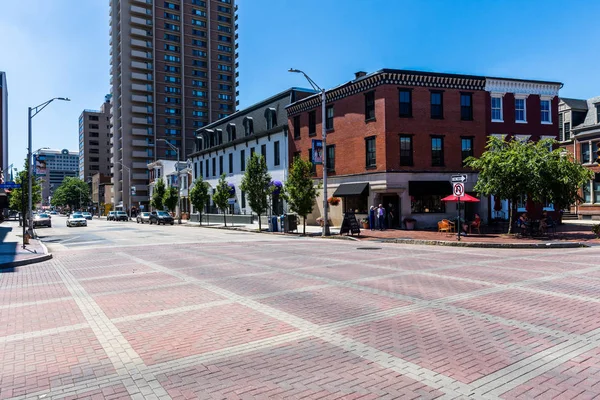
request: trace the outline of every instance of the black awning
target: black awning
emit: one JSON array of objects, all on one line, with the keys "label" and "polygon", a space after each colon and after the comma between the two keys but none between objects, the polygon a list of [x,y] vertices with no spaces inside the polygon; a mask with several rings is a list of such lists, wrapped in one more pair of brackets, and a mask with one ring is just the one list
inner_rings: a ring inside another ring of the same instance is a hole
[{"label": "black awning", "polygon": [[333,195],[335,197],[339,197],[361,195],[368,195],[368,191],[369,183],[367,182],[363,182],[359,183],[354,183],[340,184],[336,190]]},{"label": "black awning", "polygon": [[451,185],[449,181],[409,181],[409,196],[432,195],[448,195],[452,194],[452,189]]}]

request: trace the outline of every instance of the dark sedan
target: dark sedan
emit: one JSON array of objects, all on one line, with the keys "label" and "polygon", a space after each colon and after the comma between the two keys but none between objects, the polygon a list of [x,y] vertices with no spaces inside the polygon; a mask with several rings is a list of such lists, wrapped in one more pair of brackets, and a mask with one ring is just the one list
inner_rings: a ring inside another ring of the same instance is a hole
[{"label": "dark sedan", "polygon": [[49,214],[42,213],[40,214],[36,214],[34,217],[33,221],[33,225],[34,227],[45,226],[50,228],[51,226],[51,218]]},{"label": "dark sedan", "polygon": [[168,223],[168,224],[172,225],[174,224],[174,220],[172,216],[168,213],[163,211],[153,211],[150,216],[149,220],[150,224],[156,223],[157,224],[162,224],[164,225]]}]

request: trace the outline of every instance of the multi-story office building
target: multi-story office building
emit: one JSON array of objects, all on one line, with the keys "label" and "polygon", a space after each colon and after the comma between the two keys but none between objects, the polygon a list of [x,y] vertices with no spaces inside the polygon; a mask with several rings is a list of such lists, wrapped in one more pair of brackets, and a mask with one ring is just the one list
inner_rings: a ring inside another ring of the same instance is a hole
[{"label": "multi-story office building", "polygon": [[[179,149],[181,161],[193,150],[195,130],[209,123],[228,116],[235,111],[237,78],[236,11],[235,0],[173,0],[165,1],[111,0],[110,10],[112,110],[112,154],[114,193],[116,207],[127,205],[131,185],[137,188],[131,202],[136,207],[148,204],[148,164],[158,159],[176,160],[177,152],[158,139],[165,139]],[[131,169],[132,182],[128,182],[128,168]]]},{"label": "multi-story office building", "polygon": [[6,77],[5,72],[0,71],[0,167],[5,175],[5,180],[8,180],[9,175],[8,166],[8,97]]},{"label": "multi-story office building", "polygon": [[34,154],[35,164],[35,174],[41,180],[42,192],[42,205],[45,206],[49,205],[52,196],[54,192],[62,183],[66,177],[78,177],[79,155],[79,151],[70,151],[66,149],[61,150],[43,149]]},{"label": "multi-story office building", "polygon": [[110,95],[107,95],[104,102],[99,110],[84,110],[79,118],[79,178],[87,182],[91,180],[94,174],[99,173],[105,176],[110,176],[111,162],[110,164],[111,152],[110,139],[111,135],[110,122],[111,110]]}]

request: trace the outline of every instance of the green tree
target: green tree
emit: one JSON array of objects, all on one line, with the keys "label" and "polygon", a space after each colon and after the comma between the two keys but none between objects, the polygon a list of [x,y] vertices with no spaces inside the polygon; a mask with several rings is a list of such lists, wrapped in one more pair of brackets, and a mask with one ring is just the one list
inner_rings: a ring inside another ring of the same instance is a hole
[{"label": "green tree", "polygon": [[80,209],[85,205],[89,204],[90,198],[89,187],[87,183],[76,177],[66,177],[58,188],[54,191],[51,202],[52,206],[68,206],[73,210]]},{"label": "green tree", "polygon": [[163,201],[164,205],[169,211],[173,213],[175,210],[177,206],[178,200],[178,188],[176,187],[170,187],[166,190]]},{"label": "green tree", "polygon": [[314,184],[312,176],[312,170],[313,166],[311,161],[302,159],[299,157],[295,157],[290,170],[288,178],[284,186],[284,196],[291,210],[299,215],[303,218],[303,234],[306,235],[306,218],[308,214],[312,212],[317,194],[317,188]]},{"label": "green tree", "polygon": [[210,197],[209,192],[209,188],[208,183],[203,180],[202,176],[198,176],[189,194],[191,203],[198,212],[200,225],[202,221],[202,211],[205,205],[208,201]]},{"label": "green tree", "polygon": [[507,142],[491,136],[485,150],[480,158],[469,157],[465,164],[478,172],[478,178],[474,188],[479,193],[487,196],[491,195],[510,200],[508,233],[511,233],[515,204],[520,196],[526,195],[534,201],[542,202],[548,200],[554,203],[559,209],[575,202],[579,199],[578,191],[582,184],[590,179],[592,174],[586,169],[573,161],[571,157],[565,156],[561,149],[551,150],[554,140],[543,140],[536,142],[524,142],[514,139]]},{"label": "green tree", "polygon": [[224,224],[226,227],[226,211],[228,207],[228,201],[230,197],[230,188],[228,184],[225,179],[227,175],[222,174],[219,180],[213,196],[213,201],[218,208],[223,212],[224,220]]},{"label": "green tree", "polygon": [[271,176],[268,172],[266,162],[264,157],[255,153],[249,160],[246,170],[241,183],[240,189],[244,191],[249,205],[254,213],[258,214],[259,228],[259,232],[261,229],[261,215],[266,214],[268,207],[268,198],[272,189],[270,185],[271,180]]},{"label": "green tree", "polygon": [[151,200],[151,205],[155,210],[162,211],[164,208],[164,199],[166,191],[164,180],[161,178],[159,178],[154,187],[153,194]]},{"label": "green tree", "polygon": [[[28,203],[28,164],[26,158],[24,165],[24,169],[17,174],[15,178],[15,183],[20,184],[21,188],[12,189],[11,192],[9,202],[9,208],[13,210],[19,210],[22,216],[26,214]],[[34,176],[31,177],[33,182],[32,191],[32,203],[34,206],[42,201],[41,188],[40,180]],[[23,206],[23,196],[25,196],[25,205]]]}]

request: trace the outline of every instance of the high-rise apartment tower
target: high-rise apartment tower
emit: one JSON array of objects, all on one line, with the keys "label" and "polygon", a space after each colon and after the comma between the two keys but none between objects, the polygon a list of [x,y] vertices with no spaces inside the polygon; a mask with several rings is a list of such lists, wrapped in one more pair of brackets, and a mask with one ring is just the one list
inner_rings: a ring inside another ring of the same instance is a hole
[{"label": "high-rise apartment tower", "polygon": [[108,94],[99,110],[84,110],[79,118],[79,178],[87,182],[91,182],[93,174],[99,173],[105,176],[110,176],[111,166],[111,146],[110,142],[111,134],[110,118],[111,114],[111,98]]},{"label": "high-rise apartment tower", "polygon": [[[136,207],[148,204],[148,164],[158,159],[176,160],[177,152],[160,139],[165,139],[179,149],[181,161],[194,151],[194,134],[196,129],[233,113],[236,107],[237,68],[236,22],[237,18],[235,0],[110,0],[110,27],[112,106],[112,156],[115,205],[128,207],[130,187],[136,187],[130,203]],[[131,184],[128,176],[131,168]]]}]

